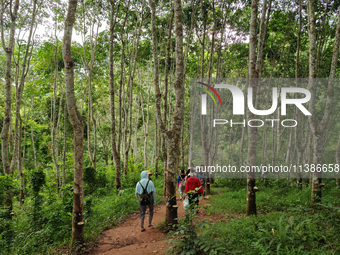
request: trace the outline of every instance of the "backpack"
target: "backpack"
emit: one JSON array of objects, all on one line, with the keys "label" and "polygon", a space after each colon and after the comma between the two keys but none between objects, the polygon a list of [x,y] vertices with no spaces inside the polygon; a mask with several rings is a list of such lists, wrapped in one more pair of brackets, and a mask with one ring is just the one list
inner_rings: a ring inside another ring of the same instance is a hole
[{"label": "backpack", "polygon": [[150,203],[150,196],[147,192],[147,187],[150,180],[148,180],[148,181],[145,188],[144,188],[140,182],[139,183],[141,186],[143,190],[143,194],[142,192],[140,204],[143,205],[149,205]]}]

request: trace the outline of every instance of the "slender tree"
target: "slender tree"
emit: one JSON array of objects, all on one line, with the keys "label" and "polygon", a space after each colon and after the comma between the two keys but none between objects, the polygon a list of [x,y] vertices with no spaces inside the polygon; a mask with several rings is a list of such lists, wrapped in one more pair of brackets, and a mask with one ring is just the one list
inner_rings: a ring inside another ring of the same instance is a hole
[{"label": "slender tree", "polygon": [[[250,28],[249,51],[249,62],[248,66],[249,86],[252,90],[252,96],[253,102],[256,102],[256,96],[257,82],[258,74],[256,68],[256,35],[257,37],[256,29],[258,6],[258,0],[252,0],[251,9]],[[247,175],[247,207],[246,214],[248,215],[257,214],[256,205],[256,198],[255,173],[249,172]],[[257,127],[248,127],[248,146],[247,165],[252,166],[256,165],[257,139]],[[252,119],[254,114],[248,111],[248,119]]]},{"label": "slender tree", "polygon": [[[16,73],[15,77],[16,91],[15,95],[16,97],[16,110],[15,119],[14,142],[13,155],[10,168],[12,173],[16,167],[20,175],[20,197],[19,199],[22,204],[24,197],[25,184],[24,181],[24,174],[20,160],[21,160],[21,130],[20,126],[21,122],[21,109],[22,97],[24,89],[27,74],[28,74],[34,43],[33,39],[35,32],[36,25],[37,5],[37,0],[33,0],[32,13],[31,19],[29,25],[29,33],[26,45],[24,56],[23,55],[21,71],[19,65],[20,59],[18,55],[17,61],[14,60],[16,67]],[[20,77],[20,83],[19,80],[19,75]]]},{"label": "slender tree", "polygon": [[31,140],[33,152],[34,162],[34,167],[37,168],[37,158],[35,145],[34,136],[33,121],[34,105],[34,95],[32,95],[31,98],[31,122],[30,120],[31,128]]},{"label": "slender tree", "polygon": [[[301,36],[302,16],[301,11],[302,9],[301,0],[299,0],[299,23],[297,37],[297,49],[295,67],[295,73],[296,85],[298,84],[299,70],[300,52]],[[297,164],[298,166],[302,164],[302,160],[305,149],[305,146],[303,146],[301,139],[298,139],[298,132],[301,134],[302,129],[299,124],[299,126],[295,128],[295,142],[297,149]],[[302,189],[302,178],[301,173],[298,173],[297,183],[297,187],[298,189]],[[296,109],[295,114],[297,117],[301,115]]]},{"label": "slender tree", "polygon": [[83,204],[83,144],[84,124],[83,119],[77,107],[74,90],[74,62],[71,54],[72,32],[74,24],[77,7],[77,0],[69,0],[68,9],[65,24],[63,42],[63,57],[65,69],[66,97],[68,112],[72,123],[74,135],[74,174],[73,197],[72,229],[72,246],[75,247],[83,244],[84,240]]},{"label": "slender tree", "polygon": [[[163,103],[163,118],[165,125],[166,128],[167,126],[167,115],[169,110],[168,107],[168,91],[169,71],[169,67],[171,46],[172,28],[173,27],[174,11],[172,7],[172,11],[170,20],[168,28],[167,43],[166,49],[165,64],[164,82]],[[166,187],[165,182],[166,184],[167,164],[167,159],[166,138],[166,134],[162,132],[161,133],[161,145],[163,161],[164,169],[164,188],[163,193],[165,197],[166,193]],[[157,117],[156,120],[157,122]]]},{"label": "slender tree", "polygon": [[162,133],[166,135],[167,149],[167,162],[166,185],[166,198],[167,202],[166,211],[166,221],[168,224],[172,224],[176,222],[177,215],[176,194],[175,182],[176,172],[178,168],[179,160],[178,148],[180,141],[181,129],[183,120],[184,110],[184,72],[183,49],[183,35],[182,12],[181,0],[174,0],[173,3],[175,23],[176,47],[176,70],[175,72],[176,76],[174,84],[175,94],[175,107],[172,122],[172,126],[170,129],[166,129],[161,113],[160,107],[161,101],[161,96],[159,86],[159,64],[157,46],[156,28],[155,19],[156,9],[154,0],[150,0],[149,3],[151,11],[151,22],[152,40],[153,44],[152,48],[154,61],[154,80],[155,96],[156,114],[157,122]]},{"label": "slender tree", "polygon": [[[57,129],[56,120],[56,111],[57,95],[58,75],[58,50],[59,46],[58,45],[59,41],[57,35],[57,26],[58,18],[56,18],[55,25],[55,35],[56,43],[55,47],[54,64],[55,69],[54,70],[53,94],[52,115],[51,135],[52,139],[52,159],[55,167],[56,173],[57,194],[58,192],[59,194],[60,184],[60,169],[59,164],[57,159],[56,140]],[[60,114],[60,109],[59,112]]]},{"label": "slender tree", "polygon": [[[16,22],[18,13],[19,5],[19,0],[15,1],[14,6],[11,0],[9,5],[10,9],[9,11],[10,15],[10,23],[9,42],[7,47],[5,41],[4,23],[5,5],[5,1],[3,0],[1,2],[1,38],[2,46],[6,54],[5,80],[5,110],[1,135],[2,145],[2,160],[4,171],[6,175],[12,174],[10,169],[9,150],[9,134],[11,122],[11,84],[11,69],[12,57],[14,46],[15,41],[14,39],[16,27]],[[12,195],[11,190],[7,190],[5,197],[5,205],[11,212],[12,208]]]},{"label": "slender tree", "polygon": [[[339,166],[340,164],[340,134],[339,132],[338,145],[337,143],[336,158],[336,162]],[[338,176],[336,179],[336,186],[340,187],[340,180],[339,182],[340,178]],[[339,171],[337,174],[339,175]]]},{"label": "slender tree", "polygon": [[[66,161],[67,143],[67,104],[65,100],[64,109],[64,131],[63,136],[64,134],[64,141],[63,155],[62,162],[63,160],[62,171],[62,186],[65,186],[66,184]],[[64,195],[62,192],[62,196]],[[66,91],[65,92],[66,94]]]},{"label": "slender tree", "polygon": [[[133,45],[130,58],[131,59],[129,69],[129,74],[127,86],[127,96],[125,112],[126,112],[125,117],[125,127],[124,134],[125,139],[124,158],[124,173],[127,174],[129,157],[129,153],[131,145],[132,135],[132,114],[133,108],[132,110],[133,90],[133,84],[137,63],[138,48],[139,44],[142,26],[144,19],[144,12],[145,0],[143,0],[141,9],[139,9],[137,5],[136,12],[137,20],[135,28],[135,33]],[[139,5],[139,3],[136,4]]]},{"label": "slender tree", "polygon": [[148,90],[148,95],[146,105],[146,110],[147,110],[146,115],[145,117],[144,110],[144,102],[142,93],[141,95],[141,101],[142,111],[142,115],[144,130],[144,169],[147,170],[148,162],[148,155],[147,148],[149,132],[149,128],[150,110],[149,112],[150,106],[150,91],[151,89],[149,85]]},{"label": "slender tree", "polygon": [[[327,90],[327,96],[326,103],[321,121],[318,123],[316,111],[316,97],[317,89],[316,72],[317,74],[316,65],[316,26],[315,5],[315,1],[311,0],[308,0],[308,14],[309,28],[308,32],[309,36],[309,79],[308,84],[311,94],[311,98],[309,104],[309,112],[312,114],[309,116],[309,120],[313,141],[313,164],[317,165],[322,163],[322,158],[324,150],[323,142],[324,144],[325,135],[332,111],[334,92],[334,79],[336,71],[339,53],[340,37],[340,12],[339,10],[335,37],[333,51],[331,66]],[[314,171],[313,176],[312,187],[311,204],[315,204],[321,202],[321,196],[322,192],[321,190],[324,185],[322,182],[322,175],[321,171]]]},{"label": "slender tree", "polygon": [[[94,114],[93,107],[93,86],[92,82],[93,78],[93,72],[94,66],[96,62],[96,56],[98,40],[99,31],[100,23],[99,9],[98,2],[94,0],[94,6],[91,8],[93,9],[87,24],[85,12],[89,12],[83,5],[83,32],[83,60],[85,67],[87,71],[88,93],[88,105],[87,128],[87,133],[88,151],[90,160],[93,168],[96,169],[97,153],[97,122]],[[86,31],[89,27],[90,59],[91,60],[87,61],[86,40]],[[93,126],[93,137],[94,143],[91,147],[91,126]]]},{"label": "slender tree", "polygon": [[[119,7],[119,4],[117,8],[117,12],[115,15],[115,9],[116,5],[115,1],[110,1],[110,7],[111,5],[110,14],[110,31],[109,60],[110,64],[109,65],[110,87],[110,102],[111,124],[111,145],[112,153],[114,158],[115,166],[115,181],[116,189],[119,189],[121,184],[120,182],[121,170],[120,146],[120,135],[116,136],[116,124],[115,101],[115,97],[114,76],[113,69],[114,63],[113,56],[114,36],[115,38],[114,29],[116,24],[116,20]],[[116,140],[118,136],[118,142]],[[119,102],[121,103],[121,99]],[[119,128],[120,130],[120,125]]]}]

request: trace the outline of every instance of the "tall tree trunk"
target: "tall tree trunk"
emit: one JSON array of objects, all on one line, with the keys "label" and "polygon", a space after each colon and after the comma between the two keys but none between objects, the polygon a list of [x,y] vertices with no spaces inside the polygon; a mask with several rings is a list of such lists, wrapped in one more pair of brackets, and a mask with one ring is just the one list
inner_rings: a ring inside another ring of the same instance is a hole
[{"label": "tall tree trunk", "polygon": [[155,168],[154,166],[155,176],[157,179],[158,175],[158,169],[159,153],[159,137],[158,132],[157,119],[155,122],[155,140],[154,144],[155,156]]},{"label": "tall tree trunk", "polygon": [[77,108],[74,90],[74,64],[71,53],[72,31],[75,20],[75,16],[77,7],[77,0],[69,0],[69,2],[65,25],[63,43],[63,57],[65,69],[66,95],[68,111],[73,127],[74,133],[74,175],[73,198],[72,230],[72,246],[75,247],[83,244],[84,240],[83,204],[83,143],[84,123],[81,115]]},{"label": "tall tree trunk", "polygon": [[167,151],[166,146],[167,148],[166,141],[166,136],[165,134],[161,132],[161,141],[162,155],[163,159],[164,177],[164,181],[163,196],[166,196],[166,182],[167,176],[166,178],[167,172]]},{"label": "tall tree trunk", "polygon": [[[141,111],[137,110],[136,113],[137,111],[134,123],[134,143],[133,154],[135,161],[136,162],[138,154],[138,141],[137,137],[138,133],[138,129],[139,113]],[[139,109],[138,104],[138,97],[136,97],[136,101],[137,109]]]},{"label": "tall tree trunk", "polygon": [[212,40],[211,44],[210,55],[208,71],[208,78],[211,79],[213,66],[214,55],[215,45],[215,35],[216,31],[217,21],[215,13],[215,0],[213,0],[212,3],[213,18],[214,22],[212,36]]},{"label": "tall tree trunk", "polygon": [[160,108],[161,98],[159,86],[159,68],[157,46],[155,16],[156,10],[154,0],[150,0],[151,18],[151,25],[153,46],[152,46],[154,62],[154,81],[155,93],[156,115],[158,123],[163,134],[166,134],[167,144],[167,162],[166,185],[166,220],[167,224],[172,224],[177,222],[177,211],[178,207],[176,204],[176,192],[175,183],[176,171],[178,168],[178,154],[179,140],[181,132],[181,127],[183,122],[184,108],[184,73],[183,50],[183,33],[181,0],[173,0],[175,23],[176,47],[176,77],[174,85],[175,91],[175,99],[176,97],[172,126],[170,130],[167,130],[162,119]]},{"label": "tall tree trunk", "polygon": [[24,124],[25,128],[24,129],[23,141],[22,152],[23,150],[22,155],[23,162],[22,163],[22,167],[25,168],[25,164],[26,150],[26,144],[27,132],[28,122],[28,118],[26,111],[26,103],[24,106],[23,112],[24,110],[24,118],[25,122]]},{"label": "tall tree trunk", "polygon": [[146,117],[145,118],[144,109],[144,102],[142,93],[141,95],[141,102],[142,114],[144,130],[144,166],[144,170],[147,170],[148,162],[148,156],[147,147],[149,131],[149,112],[150,94],[150,85],[148,89],[147,109]]},{"label": "tall tree trunk", "polygon": [[[28,37],[26,45],[25,53],[22,61],[22,65],[20,79],[20,83],[18,83],[19,73],[19,69],[17,69],[15,80],[16,86],[16,111],[14,139],[14,144],[13,155],[11,164],[10,169],[11,173],[13,173],[15,166],[20,174],[21,183],[20,188],[20,199],[21,197],[20,203],[23,204],[24,190],[25,190],[24,183],[24,174],[21,163],[21,128],[22,124],[21,113],[21,108],[22,96],[25,84],[25,79],[27,75],[29,68],[30,61],[32,54],[34,42],[31,44],[32,39],[34,36],[34,32],[35,20],[37,12],[37,0],[33,0],[33,7],[32,14],[30,22],[30,28]],[[15,65],[19,66],[19,58],[17,64]]]},{"label": "tall tree trunk", "polygon": [[[192,37],[193,33],[194,23],[196,16],[198,6],[196,5],[195,0],[192,0],[191,4],[192,10],[190,26],[190,29],[187,34],[188,36],[187,40],[187,45],[190,45],[192,42]],[[184,59],[185,57],[184,70],[184,79],[186,75],[188,58],[189,50],[190,47],[186,47],[185,50]],[[172,14],[170,22],[170,28],[172,28],[173,22],[174,12],[172,8]],[[169,29],[168,40],[168,47],[170,50],[170,43],[169,39],[171,36],[171,29]]]},{"label": "tall tree trunk", "polygon": [[[20,190],[19,199],[20,205],[22,205],[24,204],[25,190],[25,176],[23,171],[22,162],[22,157],[21,150],[20,148],[20,152],[18,155],[18,170],[20,177]],[[20,117],[19,130],[19,134],[20,140],[21,142],[22,132],[22,120]],[[21,143],[19,145],[21,148]]]},{"label": "tall tree trunk", "polygon": [[36,152],[34,139],[33,124],[33,118],[34,102],[34,95],[32,95],[31,98],[31,124],[30,122],[31,126],[31,139],[33,152],[34,160],[34,167],[37,168],[37,157]]},{"label": "tall tree trunk", "polygon": [[168,166],[167,181],[166,183],[167,187],[167,205],[166,217],[167,223],[171,223],[176,222],[177,214],[175,181],[176,170],[178,169],[178,154],[177,152],[179,144],[179,140],[184,113],[184,73],[183,50],[183,35],[182,12],[181,0],[173,0],[175,22],[176,50],[176,64],[174,88],[175,88],[175,97],[176,99],[174,112],[172,126],[171,130],[167,134],[168,155],[167,162],[168,160],[167,168]]},{"label": "tall tree trunk", "polygon": [[[338,143],[336,153],[336,162],[339,166],[340,164],[340,132],[339,134]],[[336,179],[336,186],[339,187],[340,187],[340,180],[339,182],[340,178],[338,176]],[[337,174],[339,175],[339,171]]]},{"label": "tall tree trunk", "polygon": [[[260,24],[260,32],[257,50],[256,70],[258,74],[258,77],[261,77],[263,68],[263,53],[265,41],[266,37],[267,27],[265,23],[266,16],[267,10],[267,0],[264,0],[262,10]],[[269,8],[268,15],[269,16],[270,9]],[[270,6],[272,0],[268,0],[270,1]]]},{"label": "tall tree trunk", "polygon": [[[62,176],[62,186],[65,186],[66,184],[66,160],[67,142],[67,104],[65,100],[64,111],[64,144],[63,155]],[[64,197],[64,195],[62,192],[62,197]],[[66,91],[65,92],[66,94]]]},{"label": "tall tree trunk", "polygon": [[[318,37],[317,38],[317,42],[318,44],[317,49],[318,47],[317,54],[316,65],[316,69],[317,75],[320,71],[320,68],[321,56],[323,52],[323,46],[324,46],[328,36],[327,35],[327,31],[328,25],[327,27],[325,26],[326,22],[326,17],[328,17],[329,7],[329,0],[327,0],[325,4],[325,7],[322,14],[321,15],[321,10],[319,10],[321,18],[320,26],[319,30],[320,32]],[[323,33],[323,34],[321,33],[322,31]]]},{"label": "tall tree trunk", "polygon": [[[329,121],[332,112],[334,92],[334,79],[336,71],[339,53],[340,37],[340,10],[338,14],[338,20],[336,30],[332,60],[330,74],[328,83],[326,103],[322,119],[319,124],[317,123],[316,112],[316,102],[317,84],[315,80],[316,76],[316,20],[314,8],[315,8],[313,0],[308,0],[309,40],[309,80],[308,84],[311,94],[311,98],[309,104],[309,111],[312,116],[308,116],[313,138],[313,163],[316,165],[322,163],[322,158],[324,150],[323,142]],[[313,174],[311,202],[312,205],[321,202],[321,190],[323,186],[322,181],[322,176],[321,172],[315,171]]]},{"label": "tall tree trunk", "polygon": [[[84,18],[83,47],[83,53],[84,55],[83,60],[85,67],[87,71],[88,93],[88,106],[87,127],[87,142],[89,157],[93,168],[96,169],[96,164],[97,158],[96,160],[97,138],[97,126],[95,117],[93,111],[93,103],[92,86],[92,82],[93,70],[96,59],[95,59],[98,41],[99,29],[100,24],[99,23],[99,14],[98,5],[97,1],[94,1],[94,9],[93,18],[90,18],[88,28],[89,32],[90,48],[90,60],[88,63],[86,56],[86,47],[85,43],[86,29],[86,23],[85,25],[86,19],[84,14]],[[93,133],[94,143],[91,147],[91,121],[93,126]],[[83,7],[83,11],[85,11],[85,7]]]},{"label": "tall tree trunk", "polygon": [[[2,142],[2,158],[4,170],[5,174],[10,174],[9,152],[8,149],[8,137],[10,128],[11,118],[11,69],[12,57],[14,46],[15,41],[14,37],[15,35],[17,14],[19,6],[19,0],[16,0],[15,3],[14,8],[9,10],[11,18],[9,39],[9,43],[6,47],[4,29],[5,28],[4,23],[4,17],[5,9],[7,5],[4,0],[1,0],[1,34],[2,46],[6,54],[5,79],[5,109],[3,125],[1,136]],[[13,0],[9,2],[11,3],[10,7],[12,7]]]},{"label": "tall tree trunk", "polygon": [[225,3],[224,1],[222,8],[223,14],[224,12],[224,17],[222,23],[222,27],[220,31],[221,31],[220,40],[218,48],[217,57],[216,76],[216,78],[219,78],[223,76],[221,74],[222,70],[221,66],[222,62],[221,59],[222,51],[224,36],[226,25],[227,17],[229,13],[230,3],[229,1],[228,6],[227,6],[225,10]]},{"label": "tall tree trunk", "polygon": [[118,122],[119,122],[118,127],[118,138],[117,149],[119,156],[119,172],[117,166],[118,162],[118,158],[115,157],[116,177],[116,190],[120,189],[121,185],[121,153],[122,149],[121,147],[122,143],[125,139],[121,137],[125,135],[122,130],[123,128],[123,114],[125,119],[128,118],[128,114],[123,111],[128,107],[123,100],[125,92],[124,88],[126,76],[125,78],[125,52],[127,32],[128,30],[127,23],[130,5],[130,0],[129,0],[125,6],[126,10],[124,19],[120,35],[120,39],[122,44],[121,56],[120,67],[119,93],[118,95],[119,101],[119,110],[118,108],[119,113]]},{"label": "tall tree trunk", "polygon": [[[166,128],[168,123],[167,118],[167,114],[171,112],[168,108],[168,84],[169,68],[170,70],[169,64],[170,60],[171,44],[172,29],[173,25],[174,14],[174,10],[172,8],[172,14],[170,20],[168,31],[167,42],[165,61],[164,85],[163,102],[163,117],[165,128]],[[163,161],[164,171],[164,184],[163,195],[166,196],[166,191],[167,169],[167,152],[166,135],[165,133],[161,131],[161,145]],[[157,118],[157,114],[156,112],[156,116]]]},{"label": "tall tree trunk", "polygon": [[[2,146],[2,161],[5,175],[9,175],[12,174],[10,169],[9,150],[9,141],[8,141],[11,122],[11,67],[12,57],[14,46],[14,39],[16,27],[16,22],[19,5],[19,0],[16,0],[13,9],[9,10],[11,19],[10,27],[9,40],[7,48],[5,42],[4,27],[4,23],[5,1],[3,0],[1,2],[1,36],[2,46],[6,54],[5,79],[5,110],[4,114],[3,125],[1,134]],[[6,190],[5,195],[5,207],[7,208],[10,213],[12,209],[12,190]],[[13,6],[11,1],[10,7]]]},{"label": "tall tree trunk", "polygon": [[109,2],[111,6],[110,13],[110,39],[109,54],[109,58],[110,66],[109,64],[110,86],[110,101],[111,123],[111,145],[112,153],[114,158],[115,170],[115,184],[117,191],[121,185],[120,181],[121,171],[120,146],[120,142],[119,141],[120,137],[118,134],[118,144],[116,141],[117,136],[116,135],[116,128],[115,105],[115,94],[114,81],[113,64],[114,66],[113,55],[114,33],[114,29],[116,24],[116,20],[118,12],[119,6],[117,8],[117,14],[114,13],[115,7],[115,1],[113,0]]},{"label": "tall tree trunk", "polygon": [[181,133],[181,144],[180,149],[181,147],[180,153],[181,151],[181,169],[184,169],[185,167],[185,141],[184,143],[185,128],[184,121],[183,121]]},{"label": "tall tree trunk", "polygon": [[[297,46],[296,61],[295,72],[296,86],[298,87],[299,67],[300,49],[301,35],[302,17],[301,12],[302,8],[301,4],[301,0],[299,0],[299,22],[297,38]],[[298,139],[298,135],[297,134],[299,130],[301,132],[300,126],[299,126],[295,128],[295,142],[297,149],[297,166],[298,166],[303,163],[302,162],[303,155],[305,148],[302,144],[300,139]],[[297,188],[301,190],[302,188],[302,173],[298,172],[297,184]],[[300,114],[297,110],[296,108],[295,115],[297,118]],[[304,134],[307,136],[307,133]]]},{"label": "tall tree trunk", "polygon": [[144,18],[144,7],[145,1],[143,0],[142,4],[142,8],[140,12],[136,7],[136,14],[139,19],[140,16],[140,23],[136,22],[135,35],[135,39],[131,55],[131,60],[130,65],[132,64],[129,69],[129,76],[127,88],[128,99],[127,100],[127,112],[125,128],[125,137],[127,140],[125,144],[124,159],[124,173],[127,174],[128,165],[129,151],[131,146],[132,134],[132,103],[133,87],[133,83],[136,67],[138,51],[139,42],[140,38],[141,30]]},{"label": "tall tree trunk", "polygon": [[[53,107],[51,131],[52,141],[52,157],[56,172],[57,193],[59,193],[60,185],[60,175],[59,164],[57,158],[56,146],[55,142],[56,130],[56,108],[57,94],[58,74],[58,41],[59,43],[57,36],[57,24],[56,22],[55,31],[56,44],[55,51],[54,62],[55,68],[54,73],[53,94],[53,102],[52,109]],[[56,21],[57,23],[57,18]],[[59,111],[60,113],[60,108]]]},{"label": "tall tree trunk", "polygon": [[[193,118],[190,118],[189,133],[190,133],[188,153],[189,153],[188,158],[188,167],[191,167],[192,163],[192,158],[193,142]],[[193,106],[193,103],[191,106],[191,110],[192,116],[196,116],[194,114],[194,110],[195,110]]]},{"label": "tall tree trunk", "polygon": [[[249,50],[249,85],[251,89],[252,87],[253,102],[256,102],[256,95],[257,81],[258,75],[256,69],[256,52],[255,54],[256,46],[256,27],[258,7],[258,0],[252,0],[251,9],[250,29]],[[249,217],[249,215],[257,214],[256,205],[255,173],[247,173],[247,208],[246,213]],[[252,166],[256,165],[257,139],[257,128],[252,127],[248,127],[248,146],[247,165]],[[254,114],[248,111],[248,119],[253,119]]]},{"label": "tall tree trunk", "polygon": [[203,14],[208,12],[209,11],[204,8],[207,6],[204,6],[205,1],[201,1],[201,9],[203,17],[203,37],[201,43],[202,47],[201,58],[201,74],[200,76],[202,80],[204,76],[204,64],[205,46],[206,28],[207,24],[207,17]]}]

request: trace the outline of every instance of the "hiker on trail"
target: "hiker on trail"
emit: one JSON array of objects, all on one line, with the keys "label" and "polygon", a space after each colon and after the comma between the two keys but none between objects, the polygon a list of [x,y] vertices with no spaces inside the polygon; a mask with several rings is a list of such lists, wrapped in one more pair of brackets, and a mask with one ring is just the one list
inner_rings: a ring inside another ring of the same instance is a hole
[{"label": "hiker on trail", "polygon": [[141,179],[136,185],[136,189],[135,191],[137,199],[140,205],[140,212],[141,232],[145,231],[144,225],[144,221],[147,205],[149,208],[149,222],[148,226],[151,227],[153,226],[152,221],[153,215],[153,211],[154,213],[153,207],[156,201],[156,193],[155,188],[153,183],[149,178],[147,171],[142,171],[141,174]]},{"label": "hiker on trail", "polygon": [[177,183],[178,189],[180,193],[180,199],[182,199],[184,197],[185,193],[185,186],[186,182],[185,178],[186,176],[184,170],[185,169],[182,169],[180,174],[177,179]]},{"label": "hiker on trail", "polygon": [[193,204],[194,202],[197,206],[199,202],[198,197],[198,196],[203,194],[203,189],[199,180],[196,176],[195,170],[191,169],[188,175],[188,179],[187,179],[185,188],[185,192],[188,196],[189,202],[189,204]]}]

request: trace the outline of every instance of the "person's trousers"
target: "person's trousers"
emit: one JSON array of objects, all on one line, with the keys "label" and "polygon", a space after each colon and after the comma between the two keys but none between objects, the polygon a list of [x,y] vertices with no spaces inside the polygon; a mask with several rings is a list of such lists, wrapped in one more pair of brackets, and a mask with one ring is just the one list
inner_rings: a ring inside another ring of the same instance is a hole
[{"label": "person's trousers", "polygon": [[196,193],[190,193],[192,194],[188,194],[189,205],[190,204],[194,204],[198,205],[199,203],[198,194]]},{"label": "person's trousers", "polygon": [[152,200],[151,203],[148,205],[141,205],[140,203],[140,214],[141,228],[144,228],[144,220],[146,212],[146,208],[149,207],[149,225],[153,224],[152,223],[153,213],[154,212],[153,207],[154,205]]}]

